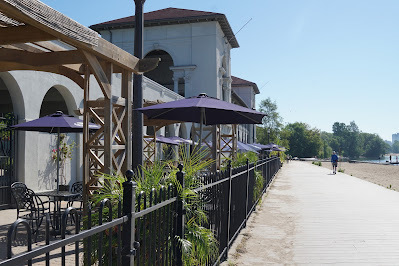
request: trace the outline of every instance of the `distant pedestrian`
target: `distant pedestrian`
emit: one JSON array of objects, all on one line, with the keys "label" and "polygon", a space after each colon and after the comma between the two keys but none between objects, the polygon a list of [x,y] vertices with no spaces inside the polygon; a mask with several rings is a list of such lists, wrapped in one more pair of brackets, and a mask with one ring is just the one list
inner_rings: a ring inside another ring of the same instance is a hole
[{"label": "distant pedestrian", "polygon": [[333,169],[333,174],[336,174],[336,171],[338,163],[338,156],[337,156],[335,151],[333,151],[333,153],[331,157],[331,161]]},{"label": "distant pedestrian", "polygon": [[390,155],[389,158],[390,162],[392,162],[392,155]]}]

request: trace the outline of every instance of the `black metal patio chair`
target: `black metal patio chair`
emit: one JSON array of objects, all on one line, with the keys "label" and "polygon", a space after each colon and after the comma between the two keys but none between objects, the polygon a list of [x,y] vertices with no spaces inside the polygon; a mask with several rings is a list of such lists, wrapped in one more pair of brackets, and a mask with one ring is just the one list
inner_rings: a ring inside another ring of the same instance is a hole
[{"label": "black metal patio chair", "polygon": [[75,202],[78,202],[80,206],[75,209],[82,210],[83,208],[83,194],[82,196],[83,190],[83,183],[80,181],[79,181],[72,184],[70,192],[73,193],[79,193],[79,196],[77,196],[72,199],[68,202],[67,207],[72,207]]},{"label": "black metal patio chair", "polygon": [[33,234],[35,234],[35,241],[37,240],[38,232],[43,219],[50,210],[50,201],[47,208],[44,204],[48,202],[43,202],[40,197],[35,194],[33,190],[27,188],[25,184],[18,182],[11,184],[12,194],[17,206],[17,219],[20,218],[27,220],[30,224],[32,229]]},{"label": "black metal patio chair", "polygon": [[[75,208],[78,212],[79,216],[81,216],[83,211],[83,183],[82,181],[78,181],[78,182],[73,183],[70,190],[71,193],[79,193],[79,196],[77,196],[70,200],[67,204],[67,208],[70,207],[75,207]],[[71,217],[71,225],[73,220],[74,223],[75,221],[75,219],[73,215]],[[78,206],[74,205],[74,203],[78,203]]]}]

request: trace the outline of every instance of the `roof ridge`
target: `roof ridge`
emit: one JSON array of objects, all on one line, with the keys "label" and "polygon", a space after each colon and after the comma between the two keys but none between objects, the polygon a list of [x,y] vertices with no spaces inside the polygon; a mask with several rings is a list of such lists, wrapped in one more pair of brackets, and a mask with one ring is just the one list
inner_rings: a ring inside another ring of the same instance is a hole
[{"label": "roof ridge", "polygon": [[[177,10],[181,11],[198,12],[202,13],[205,15],[223,15],[225,14],[215,12],[198,10],[190,9],[177,8],[173,7],[167,7],[169,8],[165,8],[151,11],[147,12],[144,13],[144,17],[147,14],[152,14],[157,13],[168,10]],[[132,15],[134,16],[129,16],[115,19],[91,25],[90,28],[94,26],[104,25],[108,24],[122,20],[130,19],[134,20],[132,19],[136,16]]]}]

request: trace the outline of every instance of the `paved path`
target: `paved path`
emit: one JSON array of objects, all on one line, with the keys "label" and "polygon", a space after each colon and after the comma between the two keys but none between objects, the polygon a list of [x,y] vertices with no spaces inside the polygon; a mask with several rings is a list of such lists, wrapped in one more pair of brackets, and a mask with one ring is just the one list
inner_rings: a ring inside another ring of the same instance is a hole
[{"label": "paved path", "polygon": [[229,259],[227,265],[261,265],[270,264],[309,265],[332,264],[399,265],[399,193],[345,174],[339,173],[333,176],[331,170],[320,167],[308,163],[295,161],[284,165],[271,187],[268,193],[263,199],[262,206],[252,215],[251,220],[235,242],[229,254]]}]

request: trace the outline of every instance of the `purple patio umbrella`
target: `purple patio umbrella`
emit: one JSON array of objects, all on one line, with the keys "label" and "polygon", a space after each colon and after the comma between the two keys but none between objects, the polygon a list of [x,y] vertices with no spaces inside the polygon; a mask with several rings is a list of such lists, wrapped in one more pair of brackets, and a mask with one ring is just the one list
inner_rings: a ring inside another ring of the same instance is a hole
[{"label": "purple patio umbrella", "polygon": [[[10,127],[11,129],[25,131],[31,131],[53,133],[57,133],[58,137],[57,146],[57,191],[59,191],[59,163],[60,153],[59,149],[60,143],[60,133],[74,133],[83,132],[83,121],[73,116],[63,114],[61,111],[57,111],[56,113],[46,116],[27,122],[15,125]],[[89,130],[97,130],[101,127],[93,123],[89,123]]]},{"label": "purple patio umbrella", "polygon": [[[168,137],[160,136],[156,136],[156,142],[172,145],[178,145],[181,143]],[[147,138],[145,139],[154,139],[151,137]]]},{"label": "purple patio umbrella", "polygon": [[265,144],[253,143],[248,145],[252,146],[250,147],[255,147],[259,148],[263,150],[270,150],[274,148],[277,148],[281,150],[279,151],[284,151],[285,149],[284,147],[273,143]]},{"label": "purple patio umbrella", "polygon": [[[244,152],[253,152],[257,154],[260,153],[257,151],[261,149],[259,149],[257,150],[254,146],[250,146],[249,144],[241,142],[242,141],[237,141],[237,150]],[[230,150],[229,147],[228,150]]]},{"label": "purple patio umbrella", "polygon": [[274,151],[279,151],[277,152],[284,151],[278,147],[274,146],[276,147],[273,147],[268,149],[264,149],[269,152]]},{"label": "purple patio umbrella", "polygon": [[[200,124],[200,134],[202,134],[202,125],[231,124],[261,124],[263,118],[266,114],[247,108],[211,97],[210,97],[203,93],[198,96],[188,98],[164,103],[136,109],[136,110],[145,114],[150,119],[158,119],[173,120],[183,122],[192,122]],[[200,141],[199,145],[201,145],[201,137]]]},{"label": "purple patio umbrella", "polygon": [[179,142],[179,144],[192,144],[193,142],[192,140],[186,139],[179,137],[176,136],[172,137],[168,137],[169,139]]},{"label": "purple patio umbrella", "polygon": [[248,144],[252,147],[257,147],[259,149],[264,150],[273,148],[274,145],[267,144],[265,145],[266,144],[254,143],[250,143],[252,144]]}]

